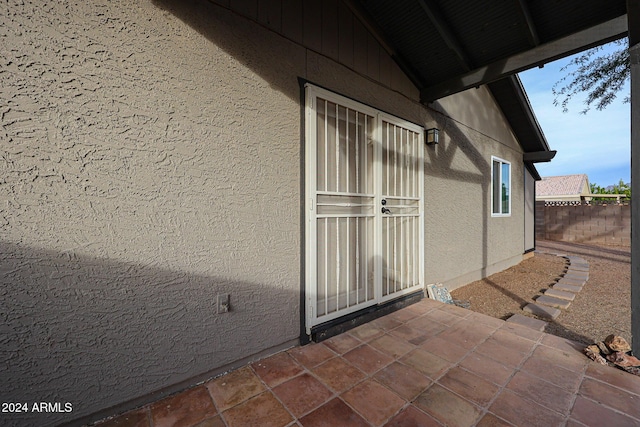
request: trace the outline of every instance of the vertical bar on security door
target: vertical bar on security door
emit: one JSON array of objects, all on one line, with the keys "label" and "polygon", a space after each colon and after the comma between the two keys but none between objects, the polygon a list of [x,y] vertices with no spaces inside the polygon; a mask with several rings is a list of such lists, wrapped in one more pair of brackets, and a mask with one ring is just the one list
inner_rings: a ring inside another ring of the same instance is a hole
[{"label": "vertical bar on security door", "polygon": [[386,167],[384,168],[386,177],[386,195],[390,195],[391,194],[390,187],[390,159],[389,140],[390,142],[389,133],[390,126],[387,122],[383,124],[386,126],[386,148],[385,146],[386,154]]},{"label": "vertical bar on security door", "polygon": [[[393,169],[394,187],[394,195],[397,196],[399,195],[398,187],[399,183],[398,176],[398,159],[399,159],[397,146],[397,142],[398,126],[394,125],[393,128],[393,143],[394,165]],[[394,232],[395,235],[395,229]]]},{"label": "vertical bar on security door", "polygon": [[340,192],[340,175],[339,177],[340,169],[340,160],[339,162],[340,153],[339,144],[340,146],[339,133],[339,106],[336,101],[336,110],[335,108],[336,122],[335,136],[336,140],[335,142],[336,148],[335,161],[336,173],[336,192]]},{"label": "vertical bar on security door", "polygon": [[350,173],[350,158],[349,154],[350,150],[349,137],[349,109],[345,107],[345,133],[346,155],[346,192],[351,194],[351,190],[349,185]]},{"label": "vertical bar on security door", "polygon": [[323,141],[324,147],[324,155],[325,159],[324,164],[325,169],[324,174],[324,190],[329,192],[328,183],[328,160],[329,162],[328,146],[328,101],[324,99],[324,143]]},{"label": "vertical bar on security door", "polygon": [[350,281],[351,277],[350,262],[351,251],[350,250],[351,243],[350,226],[351,218],[345,218],[346,222],[346,281],[345,285],[346,299],[346,307],[349,307]]},{"label": "vertical bar on security door", "polygon": [[324,311],[324,315],[328,315],[328,297],[329,295],[328,291],[329,275],[328,271],[329,261],[329,253],[328,248],[329,238],[328,240],[329,233],[329,229],[328,218],[325,218],[325,247],[324,245],[325,253],[325,281],[324,286],[325,290],[324,297],[324,303],[325,307]]},{"label": "vertical bar on security door", "polygon": [[[364,134],[363,136],[365,156],[365,165],[367,168],[365,172],[367,185],[374,177],[375,176],[370,177],[368,173],[369,151],[368,147],[369,143],[368,139],[370,137],[368,128],[369,124],[369,116],[364,113],[364,123],[363,130]],[[364,301],[369,301],[369,296],[368,292],[369,288],[369,276],[368,272],[369,264],[369,251],[368,251],[370,242],[369,241],[369,222],[370,218],[366,217],[365,223],[366,227],[365,237],[367,245],[367,256],[365,259],[365,297]],[[371,154],[373,162],[375,158],[373,149]],[[372,175],[374,175],[372,168]]]},{"label": "vertical bar on security door", "polygon": [[399,170],[400,176],[400,192],[396,195],[400,196],[404,196],[404,175],[405,171],[404,164],[404,139],[405,129],[400,128],[400,142],[399,159],[400,166]]},{"label": "vertical bar on security door", "polygon": [[[360,230],[360,218],[356,218],[356,305],[360,302]],[[364,193],[360,187],[360,159],[359,155],[360,151],[360,140],[358,137],[358,111],[354,111],[355,119],[355,139],[354,143],[356,146],[356,193]]]},{"label": "vertical bar on security door", "polygon": [[358,295],[358,291],[360,284],[360,258],[361,254],[360,235],[360,218],[356,216],[355,220],[356,234],[356,241],[355,276],[355,304],[359,304]]},{"label": "vertical bar on security door", "polygon": [[[400,255],[400,289],[403,289],[404,277],[404,233],[405,229],[404,226],[405,218],[403,215],[400,219],[400,249],[399,247]],[[405,197],[404,190],[404,181],[403,177],[405,172],[404,161],[405,156],[404,147],[405,129],[400,128],[401,133],[400,136],[400,152],[402,155],[400,161],[400,192],[399,196]],[[405,204],[406,200],[402,199],[400,203]],[[402,208],[399,212],[403,212]]]}]

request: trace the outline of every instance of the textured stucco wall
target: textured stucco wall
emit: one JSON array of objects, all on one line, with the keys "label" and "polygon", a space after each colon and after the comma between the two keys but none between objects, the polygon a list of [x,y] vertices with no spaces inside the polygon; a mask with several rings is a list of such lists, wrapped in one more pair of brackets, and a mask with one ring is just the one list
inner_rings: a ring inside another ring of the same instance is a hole
[{"label": "textured stucco wall", "polygon": [[[301,267],[301,162],[303,151],[299,77],[426,127],[439,126],[444,140],[436,147],[426,147],[425,171],[426,281],[458,282],[514,261],[522,252],[522,154],[487,90],[483,88],[450,97],[430,109],[420,106],[416,89],[341,2],[303,2],[263,9],[249,7],[251,2],[183,2],[168,0],[60,2],[45,5],[9,1],[0,31],[6,43],[0,45],[0,229],[2,401],[72,402],[73,413],[17,418],[16,424],[48,426],[123,405],[129,407],[158,391],[171,390],[239,360],[292,343],[299,333]],[[490,218],[490,155],[512,161],[512,217]],[[215,296],[230,292],[232,312],[216,314]],[[0,417],[0,424],[11,425],[11,420]]]},{"label": "textured stucco wall", "polygon": [[[14,418],[22,425],[46,425],[77,418],[200,375],[218,367],[296,339],[299,333],[300,239],[300,112],[297,76],[304,74],[304,52],[300,47],[233,14],[204,4],[197,14],[189,10],[165,10],[159,2],[99,1],[83,2],[10,2],[2,6],[0,57],[0,264],[2,333],[0,337],[2,402],[71,402],[74,412]],[[232,313],[216,314],[215,299],[218,293],[231,294]],[[8,414],[0,414],[0,425],[11,425]]]},{"label": "textured stucco wall", "polygon": [[[425,205],[426,283],[442,282],[452,289],[508,267],[520,261],[524,245],[524,166],[522,162],[522,150],[490,93],[484,86],[451,96],[438,101],[434,107],[441,113],[435,116],[435,124],[441,131],[441,142],[436,146],[426,147],[425,172]],[[511,215],[507,217],[491,217],[491,155],[511,162]]]}]

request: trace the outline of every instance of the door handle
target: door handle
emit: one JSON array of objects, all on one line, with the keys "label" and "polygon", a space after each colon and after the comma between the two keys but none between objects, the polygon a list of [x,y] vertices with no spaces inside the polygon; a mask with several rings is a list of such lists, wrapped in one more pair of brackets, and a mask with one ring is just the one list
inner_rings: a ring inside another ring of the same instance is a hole
[{"label": "door handle", "polygon": [[391,215],[391,211],[390,209],[386,207],[382,207],[381,211],[382,211],[383,214],[386,214]]}]

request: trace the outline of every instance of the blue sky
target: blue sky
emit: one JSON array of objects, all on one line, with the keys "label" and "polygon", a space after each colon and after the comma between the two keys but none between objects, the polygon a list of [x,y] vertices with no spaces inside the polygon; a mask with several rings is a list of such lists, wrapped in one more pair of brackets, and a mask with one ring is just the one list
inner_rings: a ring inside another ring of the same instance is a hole
[{"label": "blue sky", "polygon": [[560,69],[570,61],[570,57],[519,74],[534,111],[551,149],[559,152],[550,163],[537,163],[536,167],[541,176],[567,175],[584,173],[588,175],[590,183],[595,183],[603,187],[616,184],[622,179],[626,182],[630,182],[630,104],[626,104],[621,101],[630,91],[627,83],[625,93],[621,93],[616,100],[603,111],[599,111],[593,108],[585,115],[580,113],[584,108],[583,99],[576,97],[570,102],[568,112],[563,114],[562,107],[553,105],[552,86],[566,74]]}]

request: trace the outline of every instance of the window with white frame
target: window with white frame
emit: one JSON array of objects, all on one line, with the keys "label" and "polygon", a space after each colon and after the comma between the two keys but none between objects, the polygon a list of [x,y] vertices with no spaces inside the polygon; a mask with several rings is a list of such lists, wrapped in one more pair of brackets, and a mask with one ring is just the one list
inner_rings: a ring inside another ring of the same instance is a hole
[{"label": "window with white frame", "polygon": [[510,216],[511,212],[511,201],[510,197],[511,183],[511,165],[508,161],[492,156],[492,216]]}]

